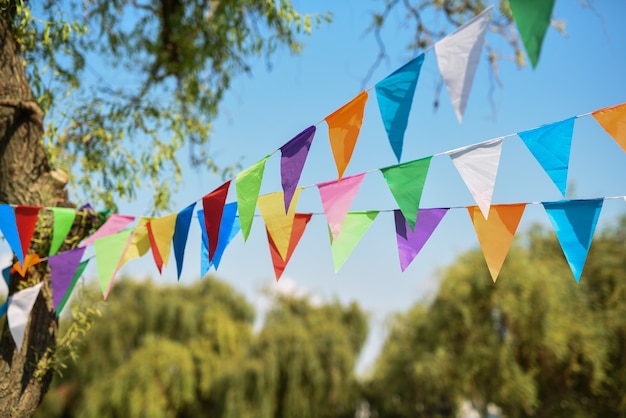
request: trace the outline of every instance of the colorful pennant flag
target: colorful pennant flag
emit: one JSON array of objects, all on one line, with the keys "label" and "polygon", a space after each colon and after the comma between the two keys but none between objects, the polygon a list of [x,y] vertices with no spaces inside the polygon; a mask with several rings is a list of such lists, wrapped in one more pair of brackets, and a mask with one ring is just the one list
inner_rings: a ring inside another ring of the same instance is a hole
[{"label": "colorful pennant flag", "polygon": [[603,203],[603,199],[594,199],[592,200],[574,200],[555,202],[549,202],[543,203],[544,208],[549,217],[568,263],[577,282],[579,281],[581,276]]},{"label": "colorful pennant flag", "polygon": [[495,283],[502,267],[511,245],[526,206],[525,202],[517,204],[506,204],[494,205],[490,207],[488,218],[483,215],[482,209],[476,206],[472,206],[467,208],[475,230],[493,282]]},{"label": "colorful pennant flag", "polygon": [[528,131],[520,132],[517,134],[523,141],[530,151],[565,197],[566,191],[568,170],[571,146],[575,117],[573,117],[562,121],[542,126]]},{"label": "colorful pennant flag", "polygon": [[259,195],[258,206],[267,228],[270,234],[282,259],[286,259],[298,200],[302,187],[296,189],[287,213],[284,212],[284,199],[283,192],[276,192],[260,196]]},{"label": "colorful pennant flag", "polygon": [[204,213],[204,220],[209,240],[209,261],[212,260],[217,247],[221,220],[231,180],[229,180],[216,189],[203,197],[202,202]]},{"label": "colorful pennant flag", "polygon": [[500,159],[503,139],[499,138],[447,152],[483,214],[486,219],[489,214],[489,208],[491,204]]},{"label": "colorful pennant flag", "polygon": [[41,288],[43,285],[43,281],[33,286],[22,290],[9,297],[8,302],[7,318],[10,331],[15,343],[17,350],[20,351],[22,346],[26,327],[28,323],[29,317]]},{"label": "colorful pennant flag", "polygon": [[434,48],[441,75],[445,83],[458,120],[462,122],[463,117],[471,89],[474,76],[480,59],[491,10],[489,7],[452,33],[434,44]]},{"label": "colorful pennant flag", "polygon": [[5,301],[4,303],[0,305],[0,318],[6,314],[8,307],[8,301]]},{"label": "colorful pennant flag", "polygon": [[33,266],[38,264],[42,261],[38,254],[34,253],[25,255],[24,261],[23,265],[18,262],[14,263],[11,273],[16,272],[22,277],[25,277],[27,269]]},{"label": "colorful pennant flag", "polygon": [[111,235],[117,233],[123,229],[135,220],[135,216],[114,214],[110,216],[105,222],[97,231],[82,242],[80,246],[85,247],[89,245],[94,244],[97,239]]},{"label": "colorful pennant flag", "polygon": [[269,154],[252,166],[237,174],[235,182],[238,207],[242,233],[244,238],[244,243],[247,239],[250,232],[257,203],[258,197],[262,182],[266,162],[269,157]]},{"label": "colorful pennant flag", "polygon": [[178,215],[176,213],[153,219],[147,223],[148,236],[154,260],[160,274],[163,266],[167,266],[172,245],[172,241],[176,224],[176,220]]},{"label": "colorful pennant flag", "polygon": [[550,23],[552,12],[555,0],[509,0],[509,4],[517,27],[532,65],[535,69],[539,58],[543,41],[548,27]]},{"label": "colorful pennant flag", "polygon": [[132,233],[132,230],[128,229],[96,239],[94,245],[97,269],[102,292],[105,300],[107,298],[113,281],[114,276],[118,269],[118,265],[123,254],[127,247],[127,244]]},{"label": "colorful pennant flag", "polygon": [[30,245],[35,230],[39,212],[42,207],[38,206],[25,206],[19,205],[15,207],[15,217],[17,229],[20,238],[22,253],[25,257],[28,253]]},{"label": "colorful pennant flag", "polygon": [[421,68],[424,61],[424,53],[412,60],[397,70],[375,85],[377,99],[381,115],[388,137],[390,144],[398,162],[400,162],[403,145],[404,135],[408,124],[408,120]]},{"label": "colorful pennant flag", "polygon": [[52,256],[56,254],[63,243],[73,224],[76,214],[76,210],[72,208],[66,208],[54,207],[49,209],[53,212],[54,223],[53,224],[53,235],[49,252],[49,255]]},{"label": "colorful pennant flag", "polygon": [[151,248],[147,225],[151,221],[155,218],[143,216],[139,218],[131,236],[127,242],[116,270],[114,276],[121,267],[131,260],[144,256]]},{"label": "colorful pennant flag", "polygon": [[433,208],[431,209],[420,209],[417,217],[418,221],[415,225],[415,229],[411,230],[410,226],[400,210],[395,210],[394,214],[396,233],[396,237],[400,262],[401,271],[404,272],[424,246],[447,212],[448,208]]},{"label": "colorful pennant flag", "polygon": [[48,263],[50,267],[51,281],[53,297],[53,305],[58,314],[59,311],[58,307],[68,291],[72,283],[85,251],[85,247],[80,247],[67,251],[65,251],[57,255],[48,257]]},{"label": "colorful pennant flag", "polygon": [[364,173],[342,178],[340,181],[334,180],[317,184],[324,210],[333,239],[336,238],[340,231],[344,220],[347,213],[366,174]]},{"label": "colorful pennant flag", "polygon": [[69,299],[77,283],[84,271],[89,261],[89,259],[80,262],[75,272],[71,282],[65,293],[59,303],[56,309],[57,316],[63,311],[64,307]]},{"label": "colorful pennant flag", "polygon": [[432,156],[380,169],[388,185],[390,190],[409,225],[412,231],[414,229],[418,213],[418,209]]},{"label": "colorful pennant flag", "polygon": [[280,164],[281,176],[281,182],[284,193],[284,200],[285,212],[287,212],[290,205],[291,200],[296,189],[316,131],[316,126],[310,126],[296,136],[281,147],[281,160]]},{"label": "colorful pennant flag", "polygon": [[596,120],[605,130],[620,146],[626,153],[626,103],[597,110],[591,113]]},{"label": "colorful pennant flag", "polygon": [[369,228],[377,216],[380,211],[365,211],[361,212],[349,212],[346,216],[342,230],[335,240],[331,237],[331,249],[335,272],[338,272],[355,248],[364,234]]},{"label": "colorful pennant flag", "polygon": [[177,278],[180,280],[183,264],[185,250],[191,221],[196,203],[194,202],[178,213],[176,220],[173,238],[173,245],[177,268]]},{"label": "colorful pennant flag", "polygon": [[203,210],[198,211],[198,217],[200,224],[202,234],[201,249],[201,277],[204,277],[212,265],[217,271],[225,250],[228,245],[241,229],[240,224],[239,217],[237,217],[237,211],[238,207],[237,202],[232,202],[225,205],[220,228],[220,234],[218,240],[217,248],[213,258],[209,263],[208,254],[208,235],[203,220]]},{"label": "colorful pennant flag", "polygon": [[364,114],[364,108],[368,98],[367,92],[363,91],[349,102],[325,118],[329,128],[329,138],[338,173],[338,179],[341,179],[352,156],[360,131]]},{"label": "colorful pennant flag", "polygon": [[20,263],[24,264],[24,255],[22,250],[22,246],[19,233],[17,228],[14,208],[7,204],[0,204],[0,230],[12,250],[16,255]]},{"label": "colorful pennant flag", "polygon": [[312,217],[312,213],[296,213],[294,217],[294,221],[290,239],[286,258],[283,260],[268,230],[266,229],[270,251],[272,261],[276,279],[277,282],[282,275],[305,230],[308,223]]}]

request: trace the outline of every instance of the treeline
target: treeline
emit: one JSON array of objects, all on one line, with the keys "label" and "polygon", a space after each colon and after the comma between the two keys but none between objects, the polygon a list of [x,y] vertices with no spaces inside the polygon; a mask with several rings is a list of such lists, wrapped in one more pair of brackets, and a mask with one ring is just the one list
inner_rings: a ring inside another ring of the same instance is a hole
[{"label": "treeline", "polygon": [[626,218],[595,236],[580,284],[576,284],[553,234],[537,226],[513,245],[497,283],[493,284],[479,248],[462,255],[442,273],[440,289],[432,301],[421,301],[391,321],[388,337],[373,369],[365,376],[355,376],[355,365],[368,333],[367,313],[355,303],[346,306],[334,301],[316,305],[306,298],[276,295],[260,331],[254,332],[255,313],[250,303],[227,284],[211,277],[191,285],[158,286],[150,282],[119,281],[107,303],[95,302],[101,297],[94,291],[77,298],[77,314],[96,304],[101,316],[92,322],[79,315],[77,324],[63,323],[64,328],[75,334],[85,333],[70,354],[75,360],[61,359],[56,366],[61,372],[37,412],[37,417],[148,417],[152,418],[223,417],[365,417],[455,417],[462,403],[469,404],[486,418],[489,405],[496,405],[504,417],[626,417]]}]

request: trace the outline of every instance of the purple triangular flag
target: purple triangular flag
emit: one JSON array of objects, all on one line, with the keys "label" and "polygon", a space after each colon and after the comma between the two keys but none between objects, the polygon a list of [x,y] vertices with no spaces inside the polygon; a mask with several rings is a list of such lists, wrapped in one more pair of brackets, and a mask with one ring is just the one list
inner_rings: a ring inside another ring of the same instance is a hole
[{"label": "purple triangular flag", "polygon": [[63,252],[48,258],[48,262],[50,267],[51,280],[53,295],[53,302],[55,310],[63,299],[73,279],[85,251],[85,247],[79,247],[72,250]]},{"label": "purple triangular flag", "polygon": [[417,219],[414,230],[411,230],[410,226],[400,210],[394,210],[396,230],[396,235],[400,262],[401,270],[404,272],[428,240],[448,210],[447,208],[434,208],[430,209],[419,209]]},{"label": "purple triangular flag", "polygon": [[286,143],[280,148],[281,152],[281,181],[284,193],[285,213],[287,213],[303,169],[316,130],[316,126],[310,126]]}]

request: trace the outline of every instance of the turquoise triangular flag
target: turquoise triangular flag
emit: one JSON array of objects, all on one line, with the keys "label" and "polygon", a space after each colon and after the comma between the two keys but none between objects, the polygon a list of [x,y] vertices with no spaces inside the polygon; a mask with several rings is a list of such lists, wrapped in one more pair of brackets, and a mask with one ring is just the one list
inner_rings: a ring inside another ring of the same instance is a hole
[{"label": "turquoise triangular flag", "polygon": [[579,281],[590,246],[603,203],[603,199],[595,199],[591,200],[577,200],[553,202],[547,202],[543,204],[552,224],[565,256],[577,282]]},{"label": "turquoise triangular flag", "polygon": [[414,95],[420,72],[424,59],[424,54],[420,54],[419,56],[406,64],[375,85],[377,99],[382,118],[389,140],[391,146],[397,158],[398,162],[400,162],[403,145],[404,134],[407,127],[409,115]]},{"label": "turquoise triangular flag", "polygon": [[568,169],[575,116],[566,120],[550,124],[531,130],[517,133],[519,136],[565,197],[566,192]]}]

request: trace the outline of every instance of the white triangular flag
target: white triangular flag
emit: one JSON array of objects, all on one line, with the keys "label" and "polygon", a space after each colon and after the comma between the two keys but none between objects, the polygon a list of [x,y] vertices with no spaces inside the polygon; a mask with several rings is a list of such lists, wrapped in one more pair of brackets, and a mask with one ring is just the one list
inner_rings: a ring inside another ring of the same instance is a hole
[{"label": "white triangular flag", "polygon": [[487,220],[492,199],[501,154],[503,138],[496,139],[487,141],[447,152],[455,165],[458,171],[482,212],[483,215]]},{"label": "white triangular flag", "polygon": [[462,122],[463,117],[476,69],[480,58],[491,9],[491,6],[452,33],[434,44],[435,53],[442,77],[447,87],[451,101],[455,109],[458,120]]},{"label": "white triangular flag", "polygon": [[34,286],[27,288],[16,293],[9,297],[7,317],[9,328],[15,342],[18,352],[21,348],[25,331],[31,311],[42,286],[44,282],[41,282]]}]

